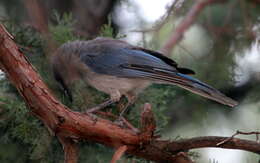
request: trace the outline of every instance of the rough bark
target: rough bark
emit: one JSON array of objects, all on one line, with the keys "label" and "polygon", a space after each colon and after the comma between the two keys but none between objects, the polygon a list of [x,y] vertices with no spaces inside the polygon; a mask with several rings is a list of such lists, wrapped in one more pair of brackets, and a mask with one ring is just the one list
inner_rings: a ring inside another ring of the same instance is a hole
[{"label": "rough bark", "polygon": [[[154,126],[153,124],[149,130],[142,130],[138,133],[131,129],[122,127],[108,120],[91,115],[72,111],[57,100],[43,82],[40,77],[18,48],[12,39],[11,35],[7,33],[3,25],[0,25],[0,67],[6,74],[10,81],[14,84],[25,101],[28,105],[28,109],[37,117],[41,120],[48,129],[52,135],[57,135],[64,148],[65,154],[65,161],[68,163],[73,163],[77,161],[77,155],[78,155],[76,142],[85,139],[117,149],[123,146],[127,146],[126,153],[147,159],[159,162],[172,162],[179,163],[183,162],[188,163],[192,162],[184,151],[196,148],[209,147],[213,147],[235,149],[240,149],[260,154],[260,144],[255,141],[245,140],[234,138],[231,139],[227,137],[204,137],[179,140],[177,141],[161,140],[154,136],[153,137]],[[151,113],[151,109],[149,105],[145,105],[143,116],[143,126],[147,126],[147,122],[154,122],[153,117]],[[217,144],[227,139],[230,139],[219,146]],[[151,134],[146,133],[150,130]],[[144,131],[145,135],[144,137],[142,131]]]}]

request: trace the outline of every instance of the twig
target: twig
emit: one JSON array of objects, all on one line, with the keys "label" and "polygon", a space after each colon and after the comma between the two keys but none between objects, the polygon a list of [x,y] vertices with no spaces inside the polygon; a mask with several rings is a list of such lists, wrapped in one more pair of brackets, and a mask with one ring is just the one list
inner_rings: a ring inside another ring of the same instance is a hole
[{"label": "twig", "polygon": [[156,32],[160,30],[169,19],[173,12],[174,12],[181,7],[178,6],[180,6],[179,4],[184,2],[184,0],[181,1],[183,2],[179,2],[182,0],[175,0],[168,8],[167,6],[167,10],[163,16],[159,18],[159,21],[155,23],[156,24],[152,27],[147,29],[143,29],[131,30],[131,32],[138,32],[142,33],[151,32],[157,31]]},{"label": "twig", "polygon": [[111,159],[111,163],[116,163],[119,159],[120,161],[120,159],[126,151],[127,150],[127,146],[125,145],[121,146],[116,150],[116,151],[113,156],[112,161]]},{"label": "twig", "polygon": [[218,146],[222,145],[231,140],[236,136],[239,135],[251,135],[255,134],[256,136],[256,140],[259,144],[259,136],[260,132],[252,131],[254,132],[244,132],[237,130],[239,131],[235,131],[237,132],[230,137],[216,144]]},{"label": "twig", "polygon": [[169,55],[174,46],[181,40],[183,36],[185,31],[192,25],[199,14],[207,5],[214,3],[218,3],[226,1],[227,0],[197,0],[196,2],[185,17],[181,23],[177,26],[175,30],[167,41],[161,49],[161,50],[165,55]]},{"label": "twig", "polygon": [[3,24],[0,24],[0,26],[4,31],[9,38],[13,40],[14,38],[5,28]]}]

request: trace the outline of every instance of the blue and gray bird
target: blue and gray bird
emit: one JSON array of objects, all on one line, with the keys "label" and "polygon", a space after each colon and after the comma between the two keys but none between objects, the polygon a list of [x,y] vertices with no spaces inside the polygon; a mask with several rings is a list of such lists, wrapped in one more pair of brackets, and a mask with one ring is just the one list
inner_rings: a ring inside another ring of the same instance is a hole
[{"label": "blue and gray bird", "polygon": [[185,68],[178,67],[176,62],[158,52],[131,45],[124,41],[101,37],[88,41],[75,41],[66,43],[60,47],[52,57],[52,66],[55,78],[62,86],[72,101],[72,95],[69,86],[76,80],[82,80],[98,90],[110,95],[110,99],[90,110],[94,110],[103,108],[113,103],[118,102],[123,95],[128,98],[128,103],[126,107],[133,104],[140,92],[153,83],[166,84],[175,85],[207,98],[232,107],[236,106],[237,102],[226,96],[216,89],[190,76],[195,73],[192,70]]}]

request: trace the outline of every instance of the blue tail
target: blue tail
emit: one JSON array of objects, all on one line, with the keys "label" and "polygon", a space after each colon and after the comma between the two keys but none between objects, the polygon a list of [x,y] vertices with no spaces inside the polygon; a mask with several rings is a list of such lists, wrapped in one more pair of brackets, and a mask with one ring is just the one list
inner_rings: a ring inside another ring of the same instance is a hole
[{"label": "blue tail", "polygon": [[232,99],[226,96],[216,89],[200,81],[199,80],[187,75],[179,73],[174,73],[176,74],[167,74],[165,77],[164,75],[160,77],[160,80],[166,82],[166,83],[176,85],[190,91],[194,93],[202,96],[215,101],[219,102],[219,103],[233,107],[237,105],[238,103]]}]

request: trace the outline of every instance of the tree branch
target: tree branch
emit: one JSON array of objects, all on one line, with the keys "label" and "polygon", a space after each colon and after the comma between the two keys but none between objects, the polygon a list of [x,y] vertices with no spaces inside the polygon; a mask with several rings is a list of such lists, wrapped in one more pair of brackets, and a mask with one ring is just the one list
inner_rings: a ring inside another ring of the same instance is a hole
[{"label": "tree branch", "polygon": [[161,51],[166,55],[170,55],[170,53],[175,45],[182,39],[184,34],[194,22],[197,17],[202,10],[208,5],[213,3],[217,3],[224,2],[227,0],[197,0],[193,6],[187,14],[181,23],[178,25],[169,38],[162,47],[160,51]]},{"label": "tree branch", "polygon": [[[130,129],[122,127],[108,120],[104,119],[98,117],[94,119],[91,115],[72,111],[58,101],[47,87],[42,81],[40,77],[18,48],[1,24],[0,25],[0,61],[1,67],[9,79],[16,87],[23,98],[28,105],[31,112],[42,121],[47,128],[48,128],[52,135],[57,135],[64,147],[66,161],[76,162],[77,156],[77,148],[75,142],[85,139],[99,143],[110,147],[117,148],[127,145],[126,153],[134,155],[149,160],[160,162],[169,162],[180,163],[184,161],[188,163],[192,162],[183,151],[196,148],[209,147],[236,149],[244,150],[260,154],[260,144],[254,141],[240,139],[234,138],[226,142],[222,146],[217,146],[218,143],[228,138],[226,137],[202,137],[189,139],[185,139],[177,141],[160,140],[153,136],[153,134],[149,134],[148,138],[142,136],[142,132],[139,134]],[[154,121],[149,110],[145,109],[148,114],[144,115],[144,126],[146,126],[148,121]],[[152,133],[154,129],[152,125],[150,130],[142,130],[148,133]]]},{"label": "tree branch", "polygon": [[64,162],[67,163],[77,163],[78,157],[78,147],[75,141],[72,140],[74,139],[67,138],[62,136],[58,136],[58,137],[60,141],[63,146],[64,154]]},{"label": "tree branch", "polygon": [[[259,148],[260,146],[260,144],[255,141],[239,139],[240,138],[234,138],[230,139],[230,137],[207,136],[206,136],[204,137],[199,137],[188,139],[184,139],[177,141],[169,143],[168,147],[169,151],[174,152],[175,152],[179,150],[186,150],[199,148],[212,147],[230,149],[238,149],[252,152],[258,154],[260,154]],[[222,144],[219,144],[224,141],[227,140],[229,140]]]}]

